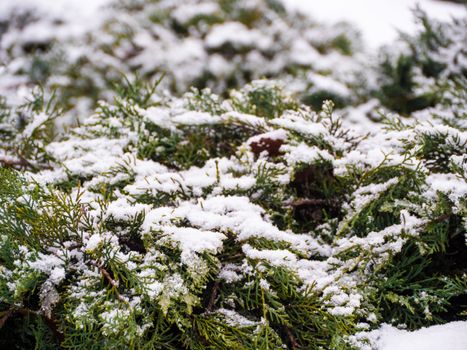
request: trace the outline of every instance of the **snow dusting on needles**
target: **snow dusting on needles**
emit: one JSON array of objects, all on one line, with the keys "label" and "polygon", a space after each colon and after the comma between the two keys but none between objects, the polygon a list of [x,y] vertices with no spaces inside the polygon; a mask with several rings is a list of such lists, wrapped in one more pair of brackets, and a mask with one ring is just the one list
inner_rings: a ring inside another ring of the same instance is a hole
[{"label": "snow dusting on needles", "polygon": [[102,13],[106,6],[113,0],[82,0],[78,1],[74,0],[20,0],[16,1],[2,1],[0,4],[0,17],[7,16],[15,11],[22,12],[32,11],[35,16],[43,16],[49,19],[51,24],[55,21],[62,23],[56,25],[55,33],[52,33],[49,26],[43,26],[39,24],[34,28],[29,29],[27,34],[37,35],[41,35],[45,38],[50,35],[56,35],[63,38],[69,35],[79,35],[100,25],[103,18]]},{"label": "snow dusting on needles", "polygon": [[[402,349],[407,345],[425,349],[449,345],[455,350],[466,347],[465,322],[421,328],[463,318],[461,302],[467,288],[465,253],[467,214],[467,153],[465,75],[467,64],[463,45],[467,21],[431,22],[419,11],[424,27],[418,36],[406,38],[403,46],[382,51],[378,68],[364,55],[358,34],[349,24],[324,25],[282,7],[279,1],[150,0],[28,1],[0,4],[0,59],[6,63],[0,72],[0,148],[0,301],[3,325],[25,343],[37,339],[63,346],[84,350],[97,344],[104,350],[131,348],[300,349]],[[55,121],[63,118],[77,115],[80,121],[57,131]],[[27,326],[34,338],[30,338],[22,333]],[[43,89],[30,87],[44,80]],[[156,84],[161,71],[167,76]],[[27,96],[27,105],[17,102]]]}]

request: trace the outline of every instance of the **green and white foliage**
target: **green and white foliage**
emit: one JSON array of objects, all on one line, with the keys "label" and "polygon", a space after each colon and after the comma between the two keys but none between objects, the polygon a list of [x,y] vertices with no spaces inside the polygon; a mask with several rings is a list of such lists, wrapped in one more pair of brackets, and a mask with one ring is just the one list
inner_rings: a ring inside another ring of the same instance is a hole
[{"label": "green and white foliage", "polygon": [[257,80],[223,98],[207,90],[193,90],[182,98],[163,96],[151,97],[151,90],[136,84],[122,89],[113,104],[101,102],[92,116],[54,141],[40,133],[32,134],[39,151],[32,151],[22,173],[12,169],[17,165],[4,163],[0,173],[0,340],[2,348],[139,349],[352,349],[369,345],[365,333],[384,322],[413,328],[465,318],[466,264],[467,189],[466,178],[466,133],[433,117],[430,123],[388,119],[386,127],[368,135],[344,126],[328,100],[318,113],[294,100],[278,83]]},{"label": "green and white foliage", "polygon": [[48,159],[44,147],[57,136],[56,122],[56,118],[62,115],[62,111],[57,103],[55,93],[50,95],[45,93],[43,89],[37,87],[32,90],[29,97],[25,99],[25,102],[19,106],[15,106],[8,104],[7,99],[0,95],[0,165],[20,169],[39,170],[47,163]]},{"label": "green and white foliage", "polygon": [[439,22],[429,18],[422,10],[416,9],[415,14],[421,28],[416,36],[402,35],[402,43],[403,49],[395,52],[393,47],[383,50],[381,63],[379,80],[376,94],[384,106],[403,115],[408,116],[412,113],[416,118],[425,119],[435,115],[449,125],[455,125],[466,128],[467,74],[467,56],[465,50],[465,42],[467,38],[467,18],[459,18],[446,22]]},{"label": "green and white foliage", "polygon": [[112,100],[111,88],[125,76],[139,75],[144,81],[151,81],[162,73],[167,74],[162,85],[174,93],[185,93],[190,87],[209,88],[217,93],[226,94],[229,89],[240,87],[257,78],[281,78],[308,104],[319,108],[324,99],[333,99],[339,107],[363,98],[350,90],[361,90],[364,83],[356,56],[361,50],[359,33],[347,24],[327,25],[317,24],[304,15],[287,12],[279,0],[137,0],[111,1],[96,20],[86,25],[90,31],[77,30],[76,25],[67,25],[66,19],[58,19],[49,14],[19,13],[7,20],[1,41],[0,54],[6,63],[0,83],[1,94],[15,92],[17,88],[34,82],[58,89],[64,107],[74,110],[78,114],[100,99]]}]

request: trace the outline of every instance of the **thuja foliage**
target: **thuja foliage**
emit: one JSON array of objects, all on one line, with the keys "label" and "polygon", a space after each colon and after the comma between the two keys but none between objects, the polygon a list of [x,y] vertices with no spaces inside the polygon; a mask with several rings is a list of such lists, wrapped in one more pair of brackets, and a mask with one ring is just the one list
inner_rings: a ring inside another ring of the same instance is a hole
[{"label": "thuja foliage", "polygon": [[[47,126],[57,110],[48,98],[37,99],[36,108],[24,111],[26,125],[11,125],[11,130],[19,130],[2,145],[0,181],[0,343],[3,349],[355,349],[367,344],[365,333],[384,322],[412,329],[464,318],[467,286],[466,246],[467,202],[465,197],[467,133],[434,117],[428,122],[389,118],[377,133],[365,134],[347,125],[333,110],[333,102],[327,101],[318,113],[294,100],[277,82],[256,81],[224,98],[206,90],[193,90],[182,98],[152,95],[155,86],[139,82],[124,84],[112,104],[101,102],[94,113],[77,126],[52,138]],[[6,106],[1,111],[10,118],[20,112]]]},{"label": "thuja foliage", "polygon": [[[95,20],[84,33],[79,33],[63,19],[26,10],[13,13],[4,24],[4,34],[0,28],[0,59],[6,63],[3,86],[12,92],[20,85],[39,83],[58,89],[63,106],[78,113],[100,99],[113,100],[109,88],[122,80],[122,75],[132,76],[136,73],[149,82],[163,73],[167,73],[162,85],[172,92],[185,93],[190,87],[209,88],[217,93],[226,94],[230,88],[237,88],[257,78],[279,78],[287,80],[307,103],[319,108],[323,100],[331,98],[342,105],[360,99],[350,92],[350,88],[362,85],[364,81],[358,76],[355,54],[362,50],[358,32],[348,24],[330,25],[318,24],[301,14],[287,12],[280,0],[198,0],[176,1],[146,0],[114,0],[96,16]],[[38,33],[37,27],[45,29]],[[24,33],[35,32],[34,36]]]},{"label": "thuja foliage", "polygon": [[413,112],[433,107],[438,107],[444,110],[449,109],[449,113],[439,113],[441,118],[449,118],[451,123],[461,122],[465,128],[465,122],[467,75],[467,68],[464,62],[466,56],[463,43],[466,39],[467,18],[457,18],[445,23],[430,19],[422,10],[416,9],[415,14],[421,28],[417,34],[413,36],[403,35],[402,39],[403,49],[396,53],[391,49],[383,50],[381,62],[377,95],[384,106],[403,115],[408,116]]},{"label": "thuja foliage", "polygon": [[[371,119],[378,119],[378,115],[372,112],[375,102],[406,117],[429,119],[434,113],[431,109],[436,108],[437,117],[452,125],[465,127],[465,105],[467,88],[464,45],[467,22],[464,17],[443,23],[429,18],[419,9],[414,12],[420,29],[413,37],[402,33],[402,39],[381,51],[378,58],[363,54],[362,45],[358,32],[347,24],[327,25],[314,22],[304,15],[287,11],[280,0],[191,0],[187,1],[147,0],[111,0],[93,20],[80,31],[68,19],[54,17],[54,13],[42,13],[26,7],[0,17],[0,60],[2,64],[0,79],[0,93],[17,103],[16,90],[40,83],[51,90],[56,89],[63,109],[73,111],[74,118],[91,112],[99,99],[111,102],[115,95],[114,86],[120,85],[126,76],[149,82],[157,80],[163,72],[167,74],[161,86],[172,93],[180,95],[192,88],[208,88],[226,98],[230,89],[241,87],[255,79],[270,78],[283,80],[302,102],[318,110],[324,100],[331,99],[339,110],[369,102],[371,111],[366,110]],[[371,67],[370,61],[377,61],[376,67]]]},{"label": "thuja foliage", "polygon": [[[465,20],[439,24],[417,11],[422,30],[416,37],[404,37],[406,48],[382,55],[380,71],[370,71],[371,94],[357,71],[358,36],[346,26],[320,27],[303,17],[288,13],[278,1],[144,1],[117,1],[95,30],[78,37],[69,34],[64,23],[32,13],[20,13],[0,25],[2,72],[0,83],[7,98],[0,98],[0,347],[8,349],[334,349],[371,348],[370,331],[386,323],[410,329],[467,318],[466,211],[466,75],[464,42]],[[56,126],[70,108],[82,121],[59,132]],[[30,24],[60,29],[45,37],[26,37]],[[18,102],[17,88],[39,81],[46,88],[34,89],[26,101]],[[354,127],[333,108],[343,108],[364,125]],[[254,78],[279,77],[291,90],[291,95],[278,83]],[[376,110],[378,103],[402,116],[392,116]],[[366,112],[383,123],[370,123],[360,116]],[[363,103],[372,96],[378,98],[354,110],[349,105]],[[160,88],[172,91],[182,97],[173,97]]]}]

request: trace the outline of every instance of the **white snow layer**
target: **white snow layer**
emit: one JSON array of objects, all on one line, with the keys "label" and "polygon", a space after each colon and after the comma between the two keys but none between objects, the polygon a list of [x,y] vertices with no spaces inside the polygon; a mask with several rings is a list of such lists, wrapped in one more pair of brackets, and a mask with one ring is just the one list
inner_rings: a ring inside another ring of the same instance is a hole
[{"label": "white snow layer", "polygon": [[384,325],[378,330],[371,333],[376,336],[376,345],[378,350],[463,350],[467,349],[467,321],[450,322],[444,325],[438,325],[425,328],[412,332],[401,330],[388,325]]},{"label": "white snow layer", "polygon": [[63,21],[72,22],[85,26],[89,25],[89,21],[93,20],[97,17],[103,6],[107,5],[111,0],[18,0],[14,1],[2,0],[0,3],[0,19],[9,14],[14,9],[22,10],[27,9],[34,9],[37,14],[46,14],[50,17],[58,18]]},{"label": "white snow layer", "polygon": [[[374,48],[393,41],[398,35],[399,31],[413,33],[417,27],[413,20],[413,15],[411,11],[418,3],[431,17],[445,21],[451,17],[461,17],[467,15],[467,8],[463,5],[433,0],[329,0],[325,1],[311,0],[281,0],[288,8],[301,11],[322,22],[333,22],[346,21],[354,24],[360,29],[367,44]],[[2,0],[0,4],[0,20],[3,14],[9,14],[13,8],[22,9],[34,9],[40,13],[47,13],[49,17],[64,19],[74,30],[79,31],[78,27],[89,27],[92,22],[99,18],[99,14],[104,6],[108,4],[111,0],[18,0],[14,1]],[[208,13],[216,10],[215,4],[205,4],[205,7],[195,10]],[[181,13],[176,13],[177,17],[182,23],[186,20]],[[247,32],[246,27],[245,30],[236,31],[237,34]],[[253,40],[254,35],[251,31],[252,36],[243,40]]]}]

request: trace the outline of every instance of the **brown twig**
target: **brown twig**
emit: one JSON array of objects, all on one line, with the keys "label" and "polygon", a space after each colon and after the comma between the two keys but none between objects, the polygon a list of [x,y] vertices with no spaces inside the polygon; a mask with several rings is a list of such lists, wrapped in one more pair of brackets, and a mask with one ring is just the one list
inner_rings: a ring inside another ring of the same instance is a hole
[{"label": "brown twig", "polygon": [[296,341],[295,337],[290,329],[291,328],[285,327],[286,332],[293,349],[299,349],[300,347],[299,343]]},{"label": "brown twig", "polygon": [[29,168],[33,170],[47,169],[51,171],[52,167],[44,164],[40,165],[35,165],[22,156],[18,156],[18,158],[16,159],[0,158],[0,164],[5,167],[14,168]]},{"label": "brown twig", "polygon": [[214,307],[217,296],[220,286],[220,281],[215,281],[212,290],[209,300],[208,304],[207,309],[208,312],[212,312]]},{"label": "brown twig", "polygon": [[92,264],[97,267],[107,283],[111,285],[114,290],[116,296],[118,300],[124,303],[128,303],[128,301],[118,292],[118,288],[119,284],[114,280],[110,274],[103,266],[96,263]]},{"label": "brown twig", "polygon": [[14,313],[12,309],[10,309],[5,312],[5,314],[1,317],[0,322],[0,330],[3,327],[6,322],[13,314]]},{"label": "brown twig", "polygon": [[446,214],[442,215],[429,222],[428,223],[428,224],[433,223],[439,223],[446,220],[450,218],[451,214]]},{"label": "brown twig", "polygon": [[321,199],[317,199],[301,198],[303,199],[299,199],[292,201],[291,201],[284,203],[288,206],[295,207],[309,206],[328,205],[336,206],[338,201],[334,200]]},{"label": "brown twig", "polygon": [[24,158],[12,159],[4,158],[0,158],[0,162],[3,166],[7,167],[11,167],[13,168],[18,166],[21,167],[25,167],[29,166],[29,162],[27,162]]}]

